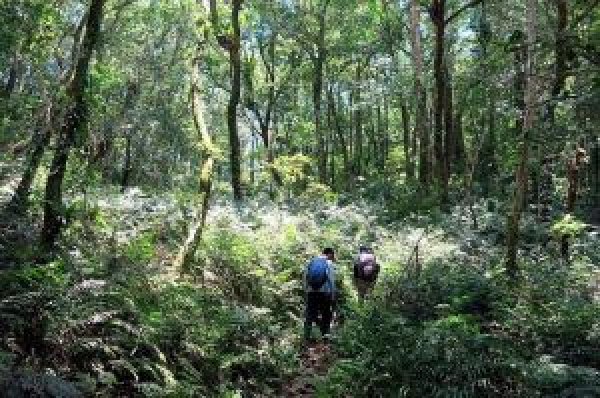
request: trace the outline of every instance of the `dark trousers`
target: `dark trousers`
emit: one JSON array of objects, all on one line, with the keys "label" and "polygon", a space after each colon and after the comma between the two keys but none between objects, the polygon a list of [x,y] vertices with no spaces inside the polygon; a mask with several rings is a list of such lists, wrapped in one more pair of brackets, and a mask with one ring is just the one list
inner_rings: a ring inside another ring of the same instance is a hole
[{"label": "dark trousers", "polygon": [[333,302],[330,293],[314,292],[308,292],[306,299],[306,306],[304,330],[304,335],[305,339],[309,339],[311,337],[312,327],[313,323],[317,323],[323,336],[329,334],[331,321],[332,321],[333,309]]}]

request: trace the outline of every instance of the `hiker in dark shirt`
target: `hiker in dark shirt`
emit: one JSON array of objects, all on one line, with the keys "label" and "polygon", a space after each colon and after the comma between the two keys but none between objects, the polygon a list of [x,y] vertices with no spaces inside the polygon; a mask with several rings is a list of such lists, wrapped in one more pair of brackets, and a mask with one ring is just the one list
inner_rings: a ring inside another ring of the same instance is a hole
[{"label": "hiker in dark shirt", "polygon": [[358,295],[360,301],[363,301],[372,291],[376,282],[380,269],[379,265],[372,249],[362,245],[359,249],[359,253],[355,260],[353,272],[354,278],[354,282]]},{"label": "hiker in dark shirt", "polygon": [[333,264],[335,258],[335,254],[333,248],[325,248],[320,256],[312,258],[305,268],[304,275],[304,287],[306,294],[306,305],[304,331],[304,335],[305,341],[314,341],[311,337],[313,323],[317,323],[319,327],[324,340],[328,340],[333,313],[333,308],[335,300],[336,291],[335,282],[335,270]]}]

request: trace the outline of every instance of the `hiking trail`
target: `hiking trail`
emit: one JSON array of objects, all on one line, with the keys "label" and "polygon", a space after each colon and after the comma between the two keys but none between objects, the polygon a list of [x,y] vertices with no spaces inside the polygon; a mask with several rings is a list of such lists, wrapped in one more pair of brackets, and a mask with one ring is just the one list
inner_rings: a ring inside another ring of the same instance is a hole
[{"label": "hiking trail", "polygon": [[314,397],[316,393],[316,387],[315,385],[318,380],[326,375],[333,361],[333,354],[331,345],[319,342],[310,345],[305,348],[299,353],[300,359],[300,368],[295,376],[284,386],[282,392],[284,397]]}]

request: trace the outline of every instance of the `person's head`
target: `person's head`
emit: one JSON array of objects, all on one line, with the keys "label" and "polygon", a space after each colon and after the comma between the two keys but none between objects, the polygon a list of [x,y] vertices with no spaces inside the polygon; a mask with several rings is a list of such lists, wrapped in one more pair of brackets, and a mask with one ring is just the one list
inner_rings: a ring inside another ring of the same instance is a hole
[{"label": "person's head", "polygon": [[333,261],[335,260],[335,253],[332,247],[327,247],[323,249],[322,254],[327,257],[328,260]]},{"label": "person's head", "polygon": [[359,248],[359,253],[369,253],[373,251],[368,247],[364,245],[361,245]]}]

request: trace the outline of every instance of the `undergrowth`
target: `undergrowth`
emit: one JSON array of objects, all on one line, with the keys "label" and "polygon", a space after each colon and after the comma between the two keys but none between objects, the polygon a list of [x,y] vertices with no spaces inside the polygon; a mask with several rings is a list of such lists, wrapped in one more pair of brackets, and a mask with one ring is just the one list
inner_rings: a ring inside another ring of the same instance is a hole
[{"label": "undergrowth", "polygon": [[[505,278],[493,231],[499,216],[479,205],[481,232],[471,231],[463,214],[407,216],[401,221],[381,223],[390,213],[379,213],[365,205],[306,204],[296,209],[250,204],[242,208],[215,206],[194,261],[183,274],[171,268],[171,259],[184,235],[185,216],[153,220],[155,229],[134,229],[143,223],[127,219],[120,221],[113,209],[82,206],[64,235],[62,256],[44,267],[31,264],[4,272],[0,280],[0,386],[18,396],[46,396],[51,391],[63,391],[62,396],[196,397],[201,396],[281,396],[283,385],[297,373],[303,308],[301,273],[306,260],[325,246],[336,247],[341,290],[337,326],[334,332],[335,362],[317,388],[319,396],[390,397],[471,397],[600,396],[600,309],[589,284],[597,254],[593,245],[575,252],[573,264],[558,264],[551,255],[527,257],[517,284]],[[354,251],[362,242],[374,246],[384,270],[373,297],[365,305],[356,302],[351,284],[351,262]],[[415,266],[414,247],[420,247],[420,267]]]}]

